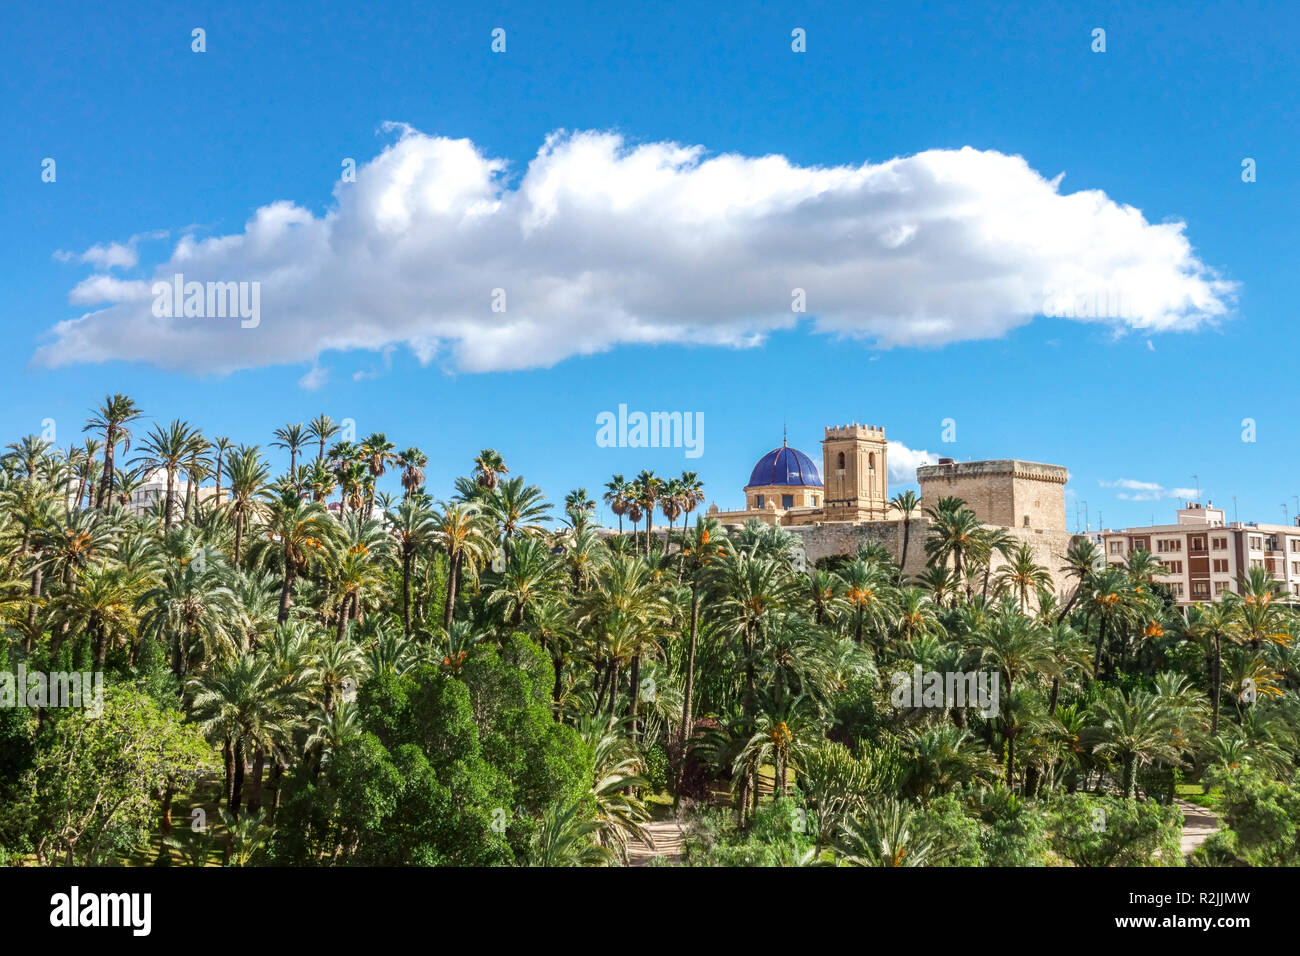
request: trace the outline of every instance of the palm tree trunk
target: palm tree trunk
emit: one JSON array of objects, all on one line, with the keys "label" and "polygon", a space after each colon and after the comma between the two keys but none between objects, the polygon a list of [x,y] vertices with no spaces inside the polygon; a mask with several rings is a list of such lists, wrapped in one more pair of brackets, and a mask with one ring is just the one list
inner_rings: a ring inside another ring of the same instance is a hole
[{"label": "palm tree trunk", "polygon": [[248,805],[248,812],[253,815],[261,808],[262,800],[262,780],[265,761],[265,752],[259,747],[254,750],[252,769],[252,777]]},{"label": "palm tree trunk", "polygon": [[285,573],[277,620],[278,625],[287,622],[295,574],[291,559],[286,554],[285,563]]},{"label": "palm tree trunk", "polygon": [[900,563],[900,580],[906,578],[906,563],[910,538],[910,517],[904,517],[904,538]]},{"label": "palm tree trunk", "polygon": [[174,484],[174,472],[173,468],[169,466],[166,470],[167,475],[166,486],[166,496],[164,513],[165,523],[165,528],[170,529],[172,521],[172,504]]},{"label": "palm tree trunk", "polygon": [[406,638],[410,639],[411,629],[411,553],[404,547],[402,558],[403,580],[403,612],[404,634]]},{"label": "palm tree trunk", "polygon": [[699,615],[699,583],[695,580],[692,587],[692,594],[690,624],[686,665],[683,716],[680,735],[680,760],[684,772],[686,750],[693,727],[693,695],[695,662],[697,646]]},{"label": "palm tree trunk", "polygon": [[638,738],[638,717],[640,698],[640,684],[639,677],[641,656],[638,652],[632,659],[630,678],[631,682],[631,714],[630,737],[634,748]]},{"label": "palm tree trunk", "polygon": [[443,628],[449,635],[453,616],[457,589],[460,563],[462,559],[462,555],[458,551],[451,559],[448,566],[447,591],[443,619]]},{"label": "palm tree trunk", "polygon": [[231,741],[227,735],[223,742],[222,749],[224,768],[224,797],[228,807],[233,799],[234,759]]},{"label": "palm tree trunk", "polygon": [[342,642],[346,632],[346,626],[348,619],[348,611],[349,595],[345,594],[339,603],[337,612],[336,635],[336,643]]},{"label": "palm tree trunk", "polygon": [[107,428],[105,435],[104,466],[104,473],[101,477],[99,489],[95,502],[95,507],[102,508],[112,490],[116,436],[116,428]]},{"label": "palm tree trunk", "polygon": [[618,695],[618,689],[619,667],[616,659],[611,659],[610,681],[607,728],[612,727],[614,721],[616,700]]},{"label": "palm tree trunk", "polygon": [[244,749],[242,739],[237,739],[233,748],[233,758],[234,766],[233,777],[228,806],[228,810],[233,817],[237,818],[239,813],[245,774],[244,759]]},{"label": "palm tree trunk", "polygon": [[1221,649],[1219,635],[1215,634],[1213,638],[1213,658],[1211,674],[1212,694],[1212,718],[1211,737],[1217,735],[1220,707],[1220,697],[1222,680],[1221,675]]}]

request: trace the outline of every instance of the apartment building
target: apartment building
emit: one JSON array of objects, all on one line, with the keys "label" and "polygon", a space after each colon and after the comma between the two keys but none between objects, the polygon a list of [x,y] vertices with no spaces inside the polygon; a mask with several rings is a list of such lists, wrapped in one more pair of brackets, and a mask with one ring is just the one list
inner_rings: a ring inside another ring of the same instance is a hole
[{"label": "apartment building", "polygon": [[1248,568],[1262,568],[1284,584],[1288,594],[1300,597],[1300,516],[1295,525],[1225,522],[1223,509],[1214,508],[1212,503],[1188,502],[1176,512],[1176,523],[1100,532],[1106,563],[1124,564],[1129,554],[1138,549],[1148,550],[1167,570],[1160,580],[1170,586],[1180,605],[1218,600],[1225,592],[1236,591],[1238,578]]}]

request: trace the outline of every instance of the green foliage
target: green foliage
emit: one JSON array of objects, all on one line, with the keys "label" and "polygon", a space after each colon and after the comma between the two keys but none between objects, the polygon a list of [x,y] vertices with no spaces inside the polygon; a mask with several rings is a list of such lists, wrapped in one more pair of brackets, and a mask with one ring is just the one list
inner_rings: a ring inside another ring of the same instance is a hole
[{"label": "green foliage", "polygon": [[1079,866],[1177,866],[1182,864],[1180,845],[1182,814],[1176,807],[1160,805],[1152,801],[1128,799],[1116,796],[1075,793],[1057,795],[1047,804],[1047,823],[1051,848],[1062,857]]},{"label": "green foliage", "polygon": [[212,751],[195,726],[183,724],[178,711],[165,709],[145,694],[123,686],[104,687],[103,713],[97,718],[80,709],[48,710],[36,743],[37,751],[0,811],[0,843],[9,846],[29,846],[39,862],[90,865],[103,863],[132,851],[158,822],[158,795],[169,781],[186,788],[213,765]]},{"label": "green foliage", "polygon": [[815,861],[815,853],[810,815],[794,800],[786,800],[762,805],[752,818],[748,827],[742,830],[736,827],[730,814],[715,810],[705,811],[688,832],[683,845],[685,863],[690,866],[759,867],[806,865]]},{"label": "green foliage", "polygon": [[932,861],[932,865],[952,867],[977,866],[983,864],[980,824],[966,814],[958,797],[953,794],[946,794],[932,801],[918,814],[915,825],[922,837],[939,848]]},{"label": "green foliage", "polygon": [[1198,852],[1201,861],[1219,865],[1248,864],[1254,866],[1300,866],[1300,773],[1289,783],[1267,779],[1257,772],[1240,771],[1226,779],[1221,807],[1225,829],[1213,835]]}]

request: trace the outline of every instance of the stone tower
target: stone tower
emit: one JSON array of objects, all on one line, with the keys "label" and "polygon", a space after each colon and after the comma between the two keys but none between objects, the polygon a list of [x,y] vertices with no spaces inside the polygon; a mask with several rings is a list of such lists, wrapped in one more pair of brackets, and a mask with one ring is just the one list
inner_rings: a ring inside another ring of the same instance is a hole
[{"label": "stone tower", "polygon": [[825,521],[862,521],[887,519],[888,508],[887,447],[884,427],[853,424],[826,428],[823,443],[825,507]]}]

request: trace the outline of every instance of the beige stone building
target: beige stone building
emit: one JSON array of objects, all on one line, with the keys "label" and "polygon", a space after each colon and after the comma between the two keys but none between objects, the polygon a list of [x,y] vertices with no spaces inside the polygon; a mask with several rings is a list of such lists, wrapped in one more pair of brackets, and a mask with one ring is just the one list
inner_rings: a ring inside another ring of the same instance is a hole
[{"label": "beige stone building", "polygon": [[1039,564],[1051,571],[1059,591],[1066,583],[1061,569],[1073,535],[1067,531],[1064,493],[1069,471],[1062,466],[1010,459],[961,463],[948,459],[916,469],[922,506],[907,523],[889,503],[887,447],[884,427],[853,423],[825,428],[820,470],[810,457],[785,442],[758,460],[744,489],[745,508],[726,512],[713,503],[707,513],[727,525],[739,527],[751,519],[787,528],[801,540],[807,561],[851,553],[870,540],[884,545],[900,561],[907,540],[906,573],[914,576],[925,569],[924,544],[930,523],[923,510],[946,496],[961,497],[985,525],[1003,528],[1015,540],[1029,543]]},{"label": "beige stone building", "polygon": [[1189,502],[1176,511],[1175,523],[1102,531],[1100,535],[1106,563],[1123,565],[1135,550],[1146,550],[1159,560],[1166,572],[1159,579],[1169,586],[1180,605],[1220,600],[1225,593],[1237,591],[1239,577],[1250,568],[1262,568],[1283,585],[1289,595],[1300,597],[1300,517],[1295,525],[1225,522],[1225,513],[1211,503]]}]

